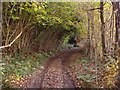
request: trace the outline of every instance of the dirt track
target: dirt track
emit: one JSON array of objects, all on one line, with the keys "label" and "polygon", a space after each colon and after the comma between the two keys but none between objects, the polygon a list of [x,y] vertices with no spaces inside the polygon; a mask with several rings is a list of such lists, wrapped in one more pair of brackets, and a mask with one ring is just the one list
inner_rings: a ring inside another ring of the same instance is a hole
[{"label": "dirt track", "polygon": [[70,63],[74,62],[77,59],[84,55],[83,50],[83,49],[78,48],[75,48],[66,50],[60,52],[54,56],[49,58],[45,65],[45,69],[40,72],[37,72],[37,74],[33,76],[25,83],[24,82],[24,87],[31,88],[75,88],[79,86],[77,83],[76,78],[75,80],[75,75],[73,75],[73,73],[71,69],[69,67]]}]

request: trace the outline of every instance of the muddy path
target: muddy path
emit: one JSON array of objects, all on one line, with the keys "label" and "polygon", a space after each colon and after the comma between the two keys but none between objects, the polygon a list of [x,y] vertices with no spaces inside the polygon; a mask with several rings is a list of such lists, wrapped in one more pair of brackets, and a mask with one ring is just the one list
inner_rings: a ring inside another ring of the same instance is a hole
[{"label": "muddy path", "polygon": [[38,72],[33,76],[26,82],[25,82],[23,86],[29,88],[74,88],[79,87],[79,85],[76,80],[75,77],[73,70],[69,67],[71,62],[72,63],[75,62],[77,59],[84,56],[84,52],[83,49],[79,48],[75,48],[71,49],[68,49],[60,52],[53,56],[48,59],[44,66],[44,69],[40,72]]}]

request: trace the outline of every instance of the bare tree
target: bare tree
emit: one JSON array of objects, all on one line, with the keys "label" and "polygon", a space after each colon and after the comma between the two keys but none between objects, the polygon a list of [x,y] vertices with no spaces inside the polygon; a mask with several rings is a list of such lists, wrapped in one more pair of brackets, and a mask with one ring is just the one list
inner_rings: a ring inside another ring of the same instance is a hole
[{"label": "bare tree", "polygon": [[104,15],[103,16],[104,12],[104,8],[103,5],[104,5],[102,1],[100,3],[100,13],[101,25],[101,34],[102,44],[102,48],[103,56],[106,52],[105,41],[105,28]]},{"label": "bare tree", "polygon": [[[116,50],[119,51],[120,49],[120,2],[112,2],[113,8],[113,10],[115,14],[115,25],[116,29],[115,40],[115,52]],[[119,70],[118,78],[119,76],[118,81],[118,86],[120,89],[120,84],[119,86],[120,80],[120,76],[119,78],[120,74],[120,60],[118,64],[119,67],[118,72]],[[117,56],[119,57],[119,55]],[[119,52],[118,51],[118,53],[119,53]],[[116,59],[117,59],[117,58],[116,57]],[[120,58],[118,58],[118,59],[119,59]]]},{"label": "bare tree", "polygon": [[113,10],[115,14],[115,19],[116,23],[115,24],[116,30],[116,34],[115,39],[116,37],[115,42],[115,47],[116,49],[118,45],[120,48],[120,2],[112,2],[113,6]]}]

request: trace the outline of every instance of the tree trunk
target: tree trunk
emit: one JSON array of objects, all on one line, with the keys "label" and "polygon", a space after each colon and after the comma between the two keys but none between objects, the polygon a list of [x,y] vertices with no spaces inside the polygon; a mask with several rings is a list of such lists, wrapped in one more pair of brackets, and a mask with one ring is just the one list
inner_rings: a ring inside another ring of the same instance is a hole
[{"label": "tree trunk", "polygon": [[[0,46],[2,46],[2,2],[0,0]],[[2,75],[0,75],[0,89],[2,89]],[[2,50],[0,48],[0,62],[2,63]],[[2,67],[2,64],[1,65],[0,67]],[[1,69],[0,72],[2,71]]]},{"label": "tree trunk", "polygon": [[113,10],[115,14],[115,19],[116,23],[115,24],[116,30],[115,43],[115,49],[116,51],[118,45],[120,48],[120,2],[112,2],[113,6]]},{"label": "tree trunk", "polygon": [[[92,13],[91,16],[91,46],[95,47],[95,43],[94,32],[95,32],[94,27],[95,29],[94,24],[94,11],[90,12]],[[90,50],[92,51],[91,55],[92,59],[95,59],[95,48],[94,50]]]},{"label": "tree trunk", "polygon": [[102,47],[103,57],[106,52],[105,41],[105,25],[104,18],[103,14],[104,14],[103,2],[100,2],[100,13],[101,25],[101,35],[102,43]]},{"label": "tree trunk", "polygon": [[90,60],[90,46],[91,42],[90,35],[90,13],[89,12],[87,13],[88,17],[88,28],[87,32],[88,38],[88,49],[87,54]]},{"label": "tree trunk", "polygon": [[[2,2],[0,0],[0,46],[2,46]],[[0,51],[1,51],[1,50],[0,49]]]},{"label": "tree trunk", "polygon": [[[116,29],[115,40],[115,51],[119,50],[120,48],[120,2],[112,2],[113,6],[113,10],[115,14],[115,25]],[[120,88],[120,84],[119,86],[120,80],[120,60],[118,63],[118,65],[119,69],[117,70],[119,71],[118,76],[118,88]],[[119,59],[119,55],[118,54],[118,59]],[[116,58],[117,60],[117,57]]]}]

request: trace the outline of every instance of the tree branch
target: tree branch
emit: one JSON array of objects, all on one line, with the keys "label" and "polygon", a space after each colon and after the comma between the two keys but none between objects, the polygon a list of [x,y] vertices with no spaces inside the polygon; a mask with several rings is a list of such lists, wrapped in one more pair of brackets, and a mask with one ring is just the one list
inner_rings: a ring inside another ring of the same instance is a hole
[{"label": "tree branch", "polygon": [[98,10],[96,9],[102,9],[100,8],[93,8],[86,11]]},{"label": "tree branch", "polygon": [[[98,8],[93,8],[86,11],[91,11],[101,9],[99,6]],[[103,7],[105,4],[107,3],[103,3]]]},{"label": "tree branch", "polygon": [[0,46],[0,49],[7,48],[5,47],[10,47],[21,35],[23,32],[21,31],[19,35],[18,33],[18,36],[9,44],[4,46]]}]

